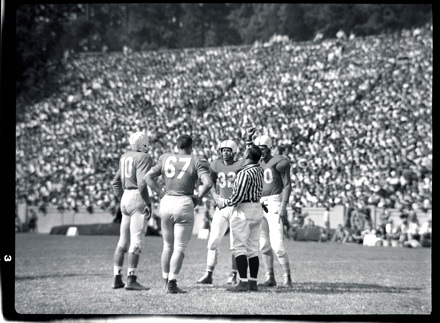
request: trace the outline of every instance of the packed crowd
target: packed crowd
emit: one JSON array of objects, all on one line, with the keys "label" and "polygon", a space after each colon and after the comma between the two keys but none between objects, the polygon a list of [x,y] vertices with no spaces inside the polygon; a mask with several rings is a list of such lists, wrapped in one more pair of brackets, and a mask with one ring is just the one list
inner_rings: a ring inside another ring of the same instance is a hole
[{"label": "packed crowd", "polygon": [[44,207],[50,202],[62,209],[75,209],[79,207],[112,209],[117,205],[110,184],[118,165],[118,158],[128,147],[128,136],[135,131],[144,130],[151,136],[151,155],[156,159],[163,153],[175,149],[172,145],[179,134],[190,133],[194,139],[195,154],[204,156],[210,161],[219,157],[218,146],[223,139],[235,139],[242,153],[244,146],[244,130],[254,124],[259,134],[267,134],[273,138],[276,153],[288,156],[291,161],[292,192],[291,205],[297,207],[363,203],[385,208],[431,209],[432,198],[432,98],[433,48],[432,25],[395,34],[358,38],[350,37],[303,43],[281,42],[252,46],[148,52],[114,53],[72,56],[66,62],[52,96],[33,105],[27,105],[21,98],[17,98],[17,105],[26,106],[25,113],[17,120],[16,187],[17,202]]}]

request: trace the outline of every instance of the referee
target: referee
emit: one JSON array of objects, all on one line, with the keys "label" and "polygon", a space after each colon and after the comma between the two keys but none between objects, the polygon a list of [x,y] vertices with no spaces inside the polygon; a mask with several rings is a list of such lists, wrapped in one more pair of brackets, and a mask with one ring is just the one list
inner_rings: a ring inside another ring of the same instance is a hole
[{"label": "referee", "polygon": [[[263,208],[259,201],[261,197],[263,186],[263,170],[258,163],[261,157],[261,151],[258,146],[251,144],[247,149],[245,153],[245,160],[242,168],[238,173],[233,185],[232,195],[228,199],[218,198],[216,202],[220,210],[227,206],[234,206],[230,220],[230,229],[231,249],[235,257],[240,278],[238,284],[227,290],[235,292],[248,291],[258,291],[257,278],[259,267],[259,260],[258,255],[259,249],[260,227],[263,217]],[[249,280],[247,277],[248,266],[249,268]]]}]

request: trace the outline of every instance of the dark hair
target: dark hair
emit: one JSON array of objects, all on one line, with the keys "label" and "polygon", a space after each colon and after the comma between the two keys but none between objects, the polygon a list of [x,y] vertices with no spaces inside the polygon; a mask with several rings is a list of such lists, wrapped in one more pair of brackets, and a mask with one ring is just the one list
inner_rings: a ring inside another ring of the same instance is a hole
[{"label": "dark hair", "polygon": [[258,162],[260,159],[262,154],[260,148],[257,146],[253,144],[247,148],[247,152],[248,158],[254,161]]},{"label": "dark hair", "polygon": [[191,136],[189,135],[182,135],[178,137],[176,142],[177,144],[177,148],[180,149],[187,149],[192,147],[193,140]]}]

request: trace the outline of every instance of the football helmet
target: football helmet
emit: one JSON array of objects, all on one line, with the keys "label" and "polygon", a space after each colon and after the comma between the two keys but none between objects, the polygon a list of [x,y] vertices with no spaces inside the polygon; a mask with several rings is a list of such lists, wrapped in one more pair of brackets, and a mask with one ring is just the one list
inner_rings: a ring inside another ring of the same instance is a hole
[{"label": "football helmet", "polygon": [[129,139],[130,148],[135,151],[148,152],[149,146],[149,141],[146,133],[141,131],[132,134]]},{"label": "football helmet", "polygon": [[221,151],[224,148],[230,148],[232,151],[232,153],[237,153],[238,149],[238,147],[236,143],[234,141],[230,140],[226,140],[222,142],[221,142],[219,150]]},{"label": "football helmet", "polygon": [[272,141],[270,137],[266,135],[260,135],[254,140],[254,144],[258,146],[263,145],[267,146],[268,149],[271,149],[272,147]]}]

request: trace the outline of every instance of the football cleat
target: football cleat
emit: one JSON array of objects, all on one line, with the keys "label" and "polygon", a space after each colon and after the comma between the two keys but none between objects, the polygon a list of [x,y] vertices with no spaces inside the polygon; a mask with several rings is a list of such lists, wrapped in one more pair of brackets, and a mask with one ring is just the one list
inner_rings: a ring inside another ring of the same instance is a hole
[{"label": "football cleat", "polygon": [[249,284],[250,283],[246,281],[246,282],[240,280],[238,284],[234,286],[227,288],[227,291],[236,292],[243,292],[251,290],[250,289]]},{"label": "football cleat", "polygon": [[229,284],[236,285],[238,283],[237,278],[237,272],[231,272],[231,273],[227,280],[227,284],[231,285]]},{"label": "football cleat", "polygon": [[142,285],[136,281],[137,277],[138,276],[133,275],[129,275],[128,277],[127,275],[127,283],[125,287],[126,290],[149,290],[149,288]]},{"label": "football cleat", "polygon": [[188,291],[185,291],[177,287],[177,283],[176,280],[172,279],[174,280],[169,280],[167,286],[166,293],[176,294],[179,293],[185,293]]},{"label": "football cleat", "polygon": [[112,285],[112,289],[117,289],[125,287],[125,283],[122,280],[122,275],[115,275],[114,278],[114,283]]},{"label": "football cleat", "polygon": [[287,274],[283,275],[283,285],[284,287],[288,287],[292,288],[293,287],[292,282],[291,276],[290,274]]},{"label": "football cleat", "polygon": [[149,141],[146,133],[141,131],[132,134],[129,139],[130,148],[135,151],[148,152],[149,146]]},{"label": "football cleat", "polygon": [[206,273],[198,280],[197,281],[198,284],[212,284],[213,280],[212,276],[208,273]]},{"label": "football cleat", "polygon": [[272,287],[276,286],[276,282],[273,273],[271,273],[266,275],[266,279],[264,283],[259,284],[259,286],[264,287]]},{"label": "football cleat", "polygon": [[249,290],[252,291],[258,291],[257,281],[249,280]]}]

